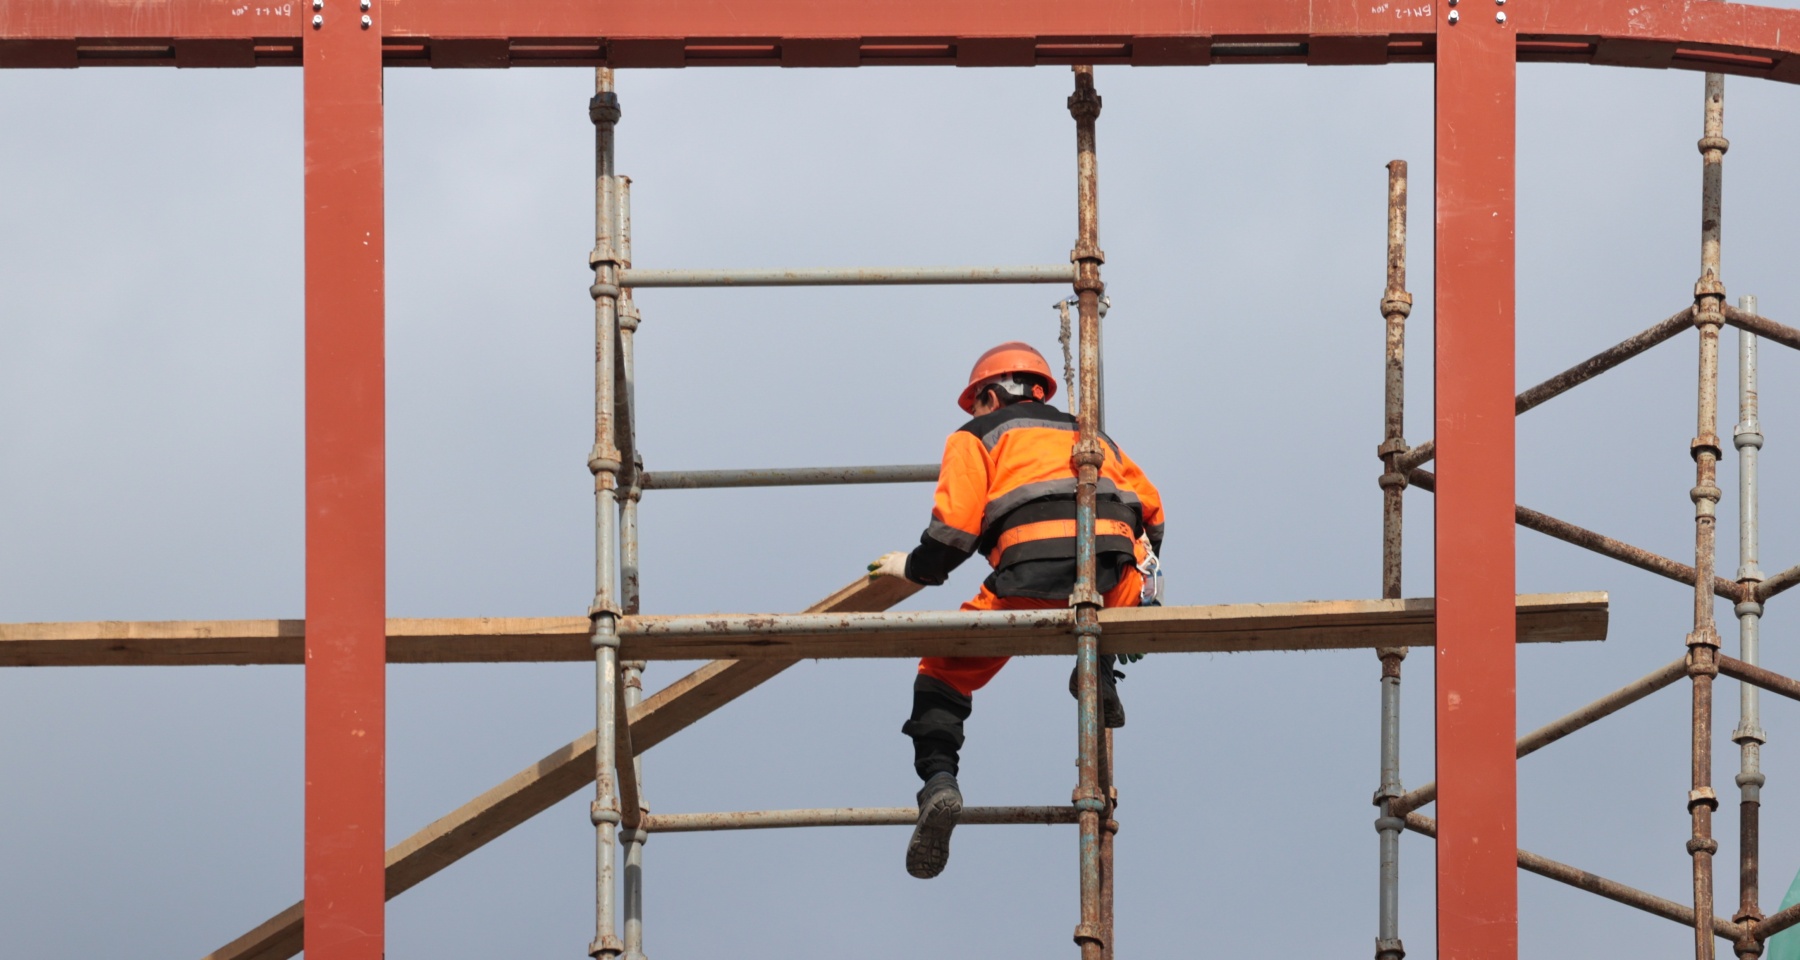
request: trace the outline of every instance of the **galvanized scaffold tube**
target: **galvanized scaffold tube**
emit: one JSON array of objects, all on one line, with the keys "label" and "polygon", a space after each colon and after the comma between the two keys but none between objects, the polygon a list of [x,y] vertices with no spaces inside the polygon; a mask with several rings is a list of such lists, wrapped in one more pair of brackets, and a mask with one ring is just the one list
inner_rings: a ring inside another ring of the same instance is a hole
[{"label": "galvanized scaffold tube", "polygon": [[1105,937],[1103,960],[1113,960],[1115,943],[1114,932],[1114,881],[1113,862],[1115,841],[1119,826],[1116,816],[1118,793],[1113,779],[1114,765],[1114,729],[1104,729],[1101,737],[1102,761],[1100,765],[1101,789],[1107,804],[1107,812],[1101,827],[1100,851],[1101,869],[1101,927]]},{"label": "galvanized scaffold tube", "polygon": [[883,285],[953,285],[1058,284],[1072,281],[1076,269],[1070,265],[1026,265],[1020,266],[865,267],[710,269],[628,269],[621,274],[621,282],[640,289],[669,288],[777,287]]},{"label": "galvanized scaffold tube", "polygon": [[1078,783],[1072,800],[1079,813],[1080,921],[1073,935],[1084,960],[1104,960],[1112,932],[1103,926],[1101,829],[1110,811],[1101,787],[1101,739],[1098,705],[1099,612],[1103,602],[1097,587],[1095,532],[1099,470],[1103,462],[1098,423],[1098,376],[1099,300],[1104,288],[1099,274],[1103,256],[1098,244],[1095,128],[1101,105],[1091,66],[1075,66],[1075,89],[1066,102],[1077,127],[1078,191],[1078,239],[1070,260],[1076,265],[1075,292],[1078,299],[1079,353],[1078,440],[1072,457],[1077,473],[1077,572],[1071,604],[1075,609],[1078,692]]},{"label": "galvanized scaffold tube", "polygon": [[[1718,434],[1718,336],[1724,321],[1725,292],[1720,267],[1722,158],[1729,145],[1723,135],[1723,74],[1707,73],[1705,80],[1704,129],[1698,147],[1703,157],[1702,234],[1701,275],[1695,286],[1695,324],[1699,332],[1696,435],[1689,448],[1696,465],[1696,483],[1689,496],[1695,506],[1695,582],[1692,631],[1687,635],[1688,672],[1692,682],[1691,787],[1687,802],[1691,820],[1691,835],[1686,847],[1692,858],[1696,960],[1714,960],[1714,857],[1718,846],[1712,832],[1712,816],[1719,803],[1712,782],[1713,685],[1718,672],[1717,656],[1720,644],[1714,612],[1714,592],[1707,578],[1716,568],[1716,512],[1722,495],[1717,483],[1717,465],[1722,453]],[[1740,957],[1761,952],[1753,938],[1739,948]]]},{"label": "galvanized scaffold tube", "polygon": [[618,540],[616,525],[617,489],[622,467],[616,436],[615,369],[619,302],[616,197],[614,170],[614,127],[621,116],[610,67],[600,67],[596,73],[596,92],[588,109],[596,130],[596,245],[589,258],[596,278],[590,291],[595,303],[595,443],[588,462],[595,479],[595,594],[589,612],[596,667],[596,793],[590,816],[596,830],[596,933],[588,954],[595,958],[618,958],[625,950],[615,930],[615,834],[621,823],[620,803],[616,793],[616,718],[618,710],[618,619],[623,613],[615,587]]},{"label": "galvanized scaffold tube", "polygon": [[[636,442],[634,337],[642,318],[629,289],[622,289],[619,305],[615,410],[621,462],[628,468],[622,483],[623,495],[619,504],[619,562],[623,613],[628,616],[641,613],[638,511],[642,492],[642,458]],[[622,810],[621,841],[625,847],[622,890],[623,910],[623,943],[625,960],[646,960],[643,948],[643,849],[649,835],[644,821],[649,809],[643,794],[642,760],[634,756],[630,761],[640,809],[636,811]],[[627,268],[631,262],[630,177],[615,176],[615,234],[619,262]],[[626,711],[641,703],[644,661],[630,661],[621,664]]]},{"label": "galvanized scaffold tube", "polygon": [[[1379,480],[1383,493],[1382,597],[1393,600],[1402,597],[1403,496],[1409,479],[1399,463],[1407,448],[1404,438],[1404,360],[1405,326],[1413,300],[1406,288],[1407,163],[1402,159],[1388,163],[1387,280],[1380,308],[1385,321],[1385,431],[1378,453],[1385,468]],[[1401,665],[1406,653],[1405,647],[1378,648],[1381,671],[1380,784],[1374,800],[1379,812],[1375,825],[1379,836],[1379,911],[1375,960],[1401,960],[1405,952],[1399,932],[1399,842],[1405,823],[1392,806],[1404,793],[1399,767]]]},{"label": "galvanized scaffold tube", "polygon": [[[1764,578],[1759,563],[1758,455],[1764,441],[1759,416],[1757,373],[1758,338],[1753,332],[1738,330],[1739,421],[1734,429],[1734,443],[1738,454],[1739,476],[1738,522],[1740,559],[1736,581],[1747,588],[1746,599],[1734,606],[1740,629],[1740,660],[1753,666],[1759,663],[1759,634],[1762,606],[1750,591]],[[1734,921],[1748,927],[1763,918],[1760,909],[1760,792],[1766,781],[1760,766],[1760,750],[1767,737],[1760,723],[1760,691],[1755,685],[1740,682],[1740,719],[1732,740],[1740,746],[1740,770],[1735,780],[1740,790],[1740,905]],[[1758,307],[1754,296],[1740,296],[1740,310],[1754,315]],[[1761,953],[1760,941],[1751,940],[1757,949],[1746,949],[1751,944],[1737,944],[1739,957],[1757,956]]]}]

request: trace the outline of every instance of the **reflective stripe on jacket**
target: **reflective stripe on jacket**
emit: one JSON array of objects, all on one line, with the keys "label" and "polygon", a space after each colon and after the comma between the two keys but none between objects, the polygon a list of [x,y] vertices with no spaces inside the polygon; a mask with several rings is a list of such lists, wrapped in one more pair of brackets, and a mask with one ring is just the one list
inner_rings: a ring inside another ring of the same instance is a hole
[{"label": "reflective stripe on jacket", "polygon": [[[1075,417],[1042,403],[1029,401],[1010,405],[970,421],[947,440],[930,524],[907,562],[907,577],[921,583],[941,584],[952,570],[977,551],[986,555],[995,572],[986,583],[996,595],[1055,599],[1068,597],[1074,580],[1076,475],[1070,459],[1079,433]],[[1136,561],[1137,537],[1144,533],[1159,552],[1163,535],[1163,509],[1159,493],[1142,471],[1110,438],[1103,438],[1104,461],[1100,469],[1096,517],[1097,589],[1103,592],[1115,585],[1122,570]]]}]

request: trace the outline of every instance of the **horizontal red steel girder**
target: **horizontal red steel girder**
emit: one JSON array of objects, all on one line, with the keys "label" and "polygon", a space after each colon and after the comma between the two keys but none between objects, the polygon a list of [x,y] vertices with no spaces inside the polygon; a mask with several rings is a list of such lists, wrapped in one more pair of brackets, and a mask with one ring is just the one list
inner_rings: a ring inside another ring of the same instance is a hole
[{"label": "horizontal red steel girder", "polygon": [[[387,64],[456,67],[594,64],[604,59],[619,67],[718,65],[853,66],[873,63],[1002,66],[1079,62],[1166,65],[1247,62],[1367,63],[1428,62],[1435,57],[1435,3],[1386,0],[1138,0],[1108,3],[1076,0],[580,0],[381,0],[380,23]],[[301,46],[310,33],[311,3],[237,0],[115,0],[77,4],[68,0],[8,0],[0,5],[0,67],[70,67],[90,65],[256,66],[298,64]],[[1711,70],[1800,82],[1800,12],[1710,0],[1555,0],[1509,8],[1520,60]],[[327,0],[325,17],[358,17],[348,0]]]}]

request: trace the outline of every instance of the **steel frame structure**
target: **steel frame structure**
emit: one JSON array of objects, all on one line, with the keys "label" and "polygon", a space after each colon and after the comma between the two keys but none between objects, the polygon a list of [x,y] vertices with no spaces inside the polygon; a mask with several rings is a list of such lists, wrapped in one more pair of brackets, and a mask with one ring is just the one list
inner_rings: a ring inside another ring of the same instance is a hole
[{"label": "steel frame structure", "polygon": [[[1438,946],[1441,957],[1480,960],[1517,957],[1515,868],[1579,873],[1514,850],[1516,756],[1667,684],[1672,667],[1514,744],[1514,521],[1696,585],[1695,622],[1682,668],[1694,687],[1693,909],[1662,901],[1646,908],[1695,926],[1696,958],[1710,958],[1714,933],[1732,937],[1741,957],[1800,916],[1756,917],[1753,871],[1738,919],[1714,921],[1711,906],[1710,686],[1717,672],[1791,696],[1800,685],[1753,666],[1755,622],[1766,599],[1800,578],[1794,569],[1757,582],[1753,548],[1737,582],[1708,580],[1713,554],[1717,333],[1726,322],[1797,347],[1797,331],[1728,305],[1718,275],[1719,73],[1800,83],[1800,12],[1696,0],[1582,0],[1402,5],[1341,0],[1150,0],[1129,4],[984,0],[752,0],[726,5],[706,0],[316,0],[260,6],[229,0],[131,0],[102,4],[14,0],[0,8],[0,67],[301,65],[305,73],[306,347],[306,908],[271,920],[319,960],[374,960],[383,953],[383,900],[440,868],[408,861],[456,829],[480,831],[486,808],[383,854],[384,673],[389,626],[384,617],[382,71],[386,67],[596,66],[603,69],[703,65],[1189,65],[1278,62],[1322,65],[1434,62],[1436,83],[1436,442],[1409,449],[1400,438],[1397,375],[1405,275],[1389,272],[1389,433],[1382,447],[1386,516],[1384,596],[1398,597],[1400,492],[1408,484],[1436,491],[1438,821],[1414,813],[1426,788],[1402,795],[1390,742],[1397,736],[1398,648],[1383,648],[1383,902],[1379,957],[1402,953],[1387,891],[1397,820],[1438,837]],[[1705,156],[1708,220],[1696,306],[1539,389],[1537,403],[1693,324],[1701,337],[1695,566],[1657,557],[1515,506],[1513,416],[1530,405],[1513,396],[1515,63],[1545,61],[1710,71]],[[596,589],[590,615],[599,735],[558,752],[559,764],[506,794],[541,799],[562,787],[543,785],[591,750],[598,852],[596,957],[628,953],[636,934],[629,890],[623,941],[615,933],[611,849],[623,836],[628,882],[641,852],[641,797],[632,756],[696,719],[672,710],[685,691],[706,690],[711,709],[782,669],[785,661],[720,661],[639,704],[635,669],[619,662],[620,629],[635,612],[635,499],[654,480],[630,456],[631,315],[623,194],[610,163],[616,101],[601,88],[591,111],[598,135],[596,281]],[[1103,622],[1090,586],[1071,598],[1080,676],[1082,919],[1076,934],[1086,960],[1107,953],[1108,767],[1094,714],[1093,675]],[[1092,142],[1099,101],[1085,68],[1070,106],[1078,126],[1081,214],[1072,271],[1081,324],[1083,398],[1097,395],[1100,271]],[[1081,404],[1082,584],[1090,585],[1096,404]],[[1742,661],[1718,654],[1712,595],[1732,597],[1748,632]],[[1754,837],[1759,730],[1747,691],[1742,785],[1747,837]],[[842,591],[817,611],[880,609],[899,598]],[[1607,883],[1582,873],[1570,881],[1595,890]],[[1435,454],[1437,476],[1418,469]]]}]

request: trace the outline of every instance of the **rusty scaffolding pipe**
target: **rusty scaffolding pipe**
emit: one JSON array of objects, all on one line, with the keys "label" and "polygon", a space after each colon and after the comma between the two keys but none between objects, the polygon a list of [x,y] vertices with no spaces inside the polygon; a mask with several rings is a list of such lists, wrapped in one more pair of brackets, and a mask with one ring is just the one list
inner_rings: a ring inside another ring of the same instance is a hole
[{"label": "rusty scaffolding pipe", "polygon": [[[1566,884],[1689,927],[1695,926],[1693,908],[1519,848],[1517,852],[1517,865],[1525,871]],[[1436,820],[1423,814],[1409,813],[1405,818],[1407,829],[1434,839],[1438,836]],[[1745,927],[1723,918],[1713,917],[1711,928],[1716,937],[1734,941],[1742,938],[1748,931]],[[1796,921],[1800,921],[1800,909],[1796,909]]]},{"label": "rusty scaffolding pipe", "polygon": [[[657,833],[682,833],[815,827],[862,826],[913,826],[918,818],[918,810],[912,806],[886,808],[832,808],[648,815],[645,820],[646,828]],[[1042,824],[1046,825],[1075,824],[1079,813],[1071,806],[988,806],[963,808],[958,825]]]},{"label": "rusty scaffolding pipe", "polygon": [[[1404,438],[1404,360],[1405,326],[1413,300],[1406,288],[1406,229],[1408,170],[1404,159],[1388,163],[1386,285],[1380,306],[1385,325],[1384,438],[1377,452],[1385,470],[1379,479],[1383,497],[1382,596],[1387,599],[1402,597],[1403,509],[1407,478],[1399,463],[1407,448]],[[1399,840],[1404,824],[1393,805],[1404,793],[1399,766],[1401,672],[1406,650],[1403,646],[1377,649],[1381,669],[1380,724],[1380,779],[1376,795],[1379,869],[1378,923],[1374,960],[1402,960],[1405,950],[1399,931]]]},{"label": "rusty scaffolding pipe", "polygon": [[645,472],[640,479],[642,488],[646,490],[689,489],[936,482],[940,464],[922,464],[830,467],[762,468],[727,470]]},{"label": "rusty scaffolding pipe", "polygon": [[616,435],[615,382],[616,344],[619,299],[614,170],[614,127],[621,116],[610,67],[596,70],[596,92],[588,108],[596,130],[596,245],[589,258],[596,277],[590,291],[595,303],[595,441],[588,465],[595,478],[595,593],[589,612],[596,667],[596,793],[589,814],[596,831],[596,932],[588,955],[601,960],[619,957],[625,949],[617,934],[615,912],[615,834],[621,822],[621,805],[616,793],[616,727],[619,710],[618,620],[622,614],[615,583],[617,486],[622,468]]},{"label": "rusty scaffolding pipe", "polygon": [[1800,351],[1800,330],[1756,314],[1756,309],[1754,305],[1737,308],[1724,304],[1723,311],[1725,322],[1744,331]]},{"label": "rusty scaffolding pipe", "polygon": [[[634,338],[642,318],[629,289],[622,289],[619,303],[615,411],[621,463],[626,470],[619,510],[619,557],[622,613],[628,617],[641,613],[641,597],[638,513],[642,490],[642,460],[636,443]],[[631,785],[630,795],[622,798],[620,841],[624,844],[622,895],[624,960],[646,960],[643,948],[643,850],[649,836],[643,820],[649,809],[643,794],[642,761],[633,750],[629,761],[630,775],[620,780]],[[619,175],[614,178],[616,203],[614,209],[618,259],[624,268],[631,263],[630,177]],[[641,703],[644,661],[622,663],[623,704],[627,712]]]},{"label": "rusty scaffolding pipe", "polygon": [[[1517,395],[1515,399],[1515,415],[1520,415],[1577,386],[1586,382],[1690,328],[1693,324],[1694,308],[1688,307],[1647,329],[1581,362]],[[1406,472],[1433,459],[1435,455],[1435,441],[1427,441],[1408,451],[1400,459],[1398,472]]]},{"label": "rusty scaffolding pipe", "polygon": [[1742,682],[1787,698],[1800,701],[1800,681],[1739,659],[1722,655],[1717,658],[1720,673]]},{"label": "rusty scaffolding pipe", "polygon": [[1708,72],[1705,81],[1704,130],[1698,145],[1703,161],[1701,272],[1695,287],[1695,325],[1699,332],[1696,434],[1690,445],[1697,480],[1689,495],[1694,504],[1695,542],[1695,579],[1692,630],[1687,634],[1688,672],[1692,681],[1691,786],[1686,805],[1691,818],[1691,836],[1686,846],[1692,858],[1695,947],[1695,960],[1713,960],[1714,863],[1717,843],[1712,834],[1712,817],[1718,803],[1712,781],[1713,686],[1720,643],[1714,612],[1714,589],[1703,579],[1715,569],[1717,505],[1722,497],[1716,481],[1721,448],[1717,430],[1718,343],[1722,322],[1725,290],[1720,274],[1722,157],[1729,146],[1723,135],[1724,75]]},{"label": "rusty scaffolding pipe", "polygon": [[[1695,578],[1693,567],[1523,506],[1515,506],[1515,522],[1519,525],[1653,573],[1684,583],[1693,584]],[[1714,592],[1719,596],[1737,602],[1743,595],[1745,590],[1732,581],[1714,576]],[[1430,492],[1435,492],[1436,475],[1422,469],[1413,469],[1408,474],[1408,484]]]},{"label": "rusty scaffolding pipe", "polygon": [[1800,923],[1800,902],[1769,915],[1753,927],[1753,936],[1760,942],[1766,943],[1768,939],[1779,933],[1791,928]]},{"label": "rusty scaffolding pipe", "polygon": [[1758,602],[1765,602],[1770,598],[1785,591],[1800,582],[1800,564],[1781,571],[1765,579],[1754,587],[1754,599]]},{"label": "rusty scaffolding pipe", "polygon": [[1103,928],[1101,904],[1101,827],[1109,812],[1100,784],[1101,736],[1099,725],[1097,675],[1102,598],[1096,588],[1097,566],[1094,546],[1099,469],[1104,459],[1098,436],[1098,382],[1099,298],[1104,289],[1099,272],[1104,258],[1098,243],[1096,125],[1101,106],[1091,65],[1073,67],[1075,86],[1067,105],[1076,124],[1078,188],[1078,236],[1070,258],[1075,267],[1074,291],[1078,299],[1079,353],[1078,439],[1072,457],[1077,474],[1076,501],[1077,579],[1070,603],[1074,609],[1077,652],[1078,722],[1078,781],[1072,801],[1080,814],[1079,858],[1080,870],[1080,919],[1073,936],[1084,960],[1103,960],[1111,932]]},{"label": "rusty scaffolding pipe", "polygon": [[[1677,682],[1686,675],[1686,658],[1682,657],[1633,682],[1528,733],[1516,741],[1516,758],[1522,758],[1592,724]],[[1437,784],[1432,782],[1404,794],[1392,804],[1393,816],[1401,816],[1433,802],[1437,796]]]},{"label": "rusty scaffolding pipe", "polygon": [[947,285],[1054,284],[1069,283],[1077,277],[1075,265],[1028,265],[1024,266],[983,266],[757,269],[627,269],[621,272],[621,283],[638,289],[667,288],[833,286],[875,285]]}]

